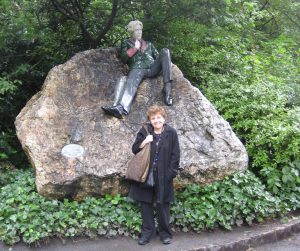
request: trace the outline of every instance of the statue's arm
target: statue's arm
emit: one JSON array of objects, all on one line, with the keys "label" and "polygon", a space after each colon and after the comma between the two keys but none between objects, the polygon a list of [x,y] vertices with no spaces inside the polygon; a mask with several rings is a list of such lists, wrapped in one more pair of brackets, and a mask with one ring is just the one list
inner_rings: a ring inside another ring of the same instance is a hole
[{"label": "statue's arm", "polygon": [[127,51],[127,42],[126,40],[122,42],[121,45],[121,61],[125,64],[127,63],[129,56],[128,58]]},{"label": "statue's arm", "polygon": [[155,59],[159,56],[159,52],[158,51],[152,43],[151,44],[151,49],[153,58]]}]

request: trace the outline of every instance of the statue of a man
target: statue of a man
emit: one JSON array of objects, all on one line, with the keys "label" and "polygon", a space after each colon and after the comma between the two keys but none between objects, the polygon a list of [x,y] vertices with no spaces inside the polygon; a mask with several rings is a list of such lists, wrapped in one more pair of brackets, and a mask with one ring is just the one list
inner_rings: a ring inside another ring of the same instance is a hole
[{"label": "statue of a man", "polygon": [[171,106],[173,102],[172,97],[172,84],[171,61],[170,53],[168,49],[164,48],[159,53],[151,42],[145,41],[142,38],[142,33],[143,25],[139,20],[129,22],[127,26],[127,30],[130,34],[132,36],[121,43],[121,59],[124,64],[128,64],[130,70],[124,87],[120,87],[116,86],[117,94],[118,96],[117,103],[111,106],[101,106],[105,113],[121,119],[123,114],[127,115],[130,111],[130,108],[137,91],[137,88],[144,78],[153,77],[157,76],[162,71],[164,85],[163,92],[165,105]]}]

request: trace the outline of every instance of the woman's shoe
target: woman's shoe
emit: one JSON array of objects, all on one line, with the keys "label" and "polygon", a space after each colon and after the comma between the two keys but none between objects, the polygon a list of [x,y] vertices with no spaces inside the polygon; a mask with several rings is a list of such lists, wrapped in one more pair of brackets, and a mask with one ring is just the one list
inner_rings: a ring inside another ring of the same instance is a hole
[{"label": "woman's shoe", "polygon": [[166,245],[171,244],[171,238],[167,238],[169,237],[162,239],[162,243]]},{"label": "woman's shoe", "polygon": [[141,237],[138,242],[139,245],[145,245],[150,242],[149,241],[149,240]]}]

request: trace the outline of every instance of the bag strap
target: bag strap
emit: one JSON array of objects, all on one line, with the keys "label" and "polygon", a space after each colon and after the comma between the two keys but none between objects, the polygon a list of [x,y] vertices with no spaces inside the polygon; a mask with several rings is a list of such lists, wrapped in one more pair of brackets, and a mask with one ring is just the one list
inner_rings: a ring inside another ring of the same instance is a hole
[{"label": "bag strap", "polygon": [[144,124],[143,126],[147,133],[148,136],[149,134],[148,128],[147,124]]}]

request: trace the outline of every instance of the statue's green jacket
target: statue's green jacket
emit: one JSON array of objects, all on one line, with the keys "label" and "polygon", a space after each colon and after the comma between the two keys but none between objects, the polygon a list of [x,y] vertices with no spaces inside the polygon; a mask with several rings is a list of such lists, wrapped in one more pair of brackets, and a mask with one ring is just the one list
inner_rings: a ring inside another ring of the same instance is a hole
[{"label": "statue's green jacket", "polygon": [[141,43],[141,47],[138,51],[134,46],[135,45],[134,40],[130,39],[127,39],[122,42],[121,47],[121,60],[124,64],[128,64],[130,70],[133,69],[149,69],[159,54],[158,52],[152,43],[147,41],[142,40]]}]

